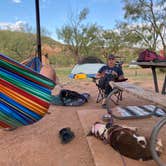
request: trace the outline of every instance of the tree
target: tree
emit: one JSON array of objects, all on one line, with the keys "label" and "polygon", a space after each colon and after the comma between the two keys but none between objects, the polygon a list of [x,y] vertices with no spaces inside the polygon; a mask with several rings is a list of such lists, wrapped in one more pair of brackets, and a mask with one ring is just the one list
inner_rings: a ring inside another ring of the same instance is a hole
[{"label": "tree", "polygon": [[[0,30],[0,48],[1,52],[2,52],[7,55],[10,56],[16,60],[19,61],[26,60],[24,59],[31,57],[29,56],[34,56],[34,55],[36,51],[36,34],[29,33],[25,32],[18,32],[6,30]],[[42,43],[45,44],[50,45],[48,46],[54,47],[54,45],[59,44],[52,39],[48,37],[42,36]]]},{"label": "tree", "polygon": [[28,57],[34,52],[35,48],[35,42],[34,38],[35,38],[33,34],[30,34],[22,32],[15,32],[3,30],[1,31],[0,32],[0,38],[1,42],[0,44],[0,48],[3,53],[7,55],[11,55],[13,57],[17,60],[20,61]]},{"label": "tree", "polygon": [[130,25],[126,23],[120,23],[118,26],[119,30],[120,28],[121,36],[122,36],[124,41],[128,46],[132,47],[147,48],[151,50],[156,50],[156,49],[159,44],[158,37],[159,36],[155,34],[157,33],[153,33],[152,27],[148,25],[139,24],[131,25]]},{"label": "tree", "polygon": [[125,46],[125,44],[122,36],[119,31],[113,30],[105,30],[104,32],[103,30],[102,36],[103,42],[104,54],[105,56],[109,54],[109,53],[116,54],[119,50]]},{"label": "tree", "polygon": [[124,17],[127,21],[127,23],[124,23],[120,25],[121,29],[123,29],[123,33],[125,33],[128,40],[131,39],[135,39],[134,42],[137,43],[141,44],[153,50],[156,50],[161,44],[166,53],[166,1],[164,0],[123,0],[125,13]]},{"label": "tree", "polygon": [[98,39],[98,35],[100,31],[98,26],[95,24],[85,24],[84,22],[86,19],[89,12],[90,11],[86,8],[84,8],[79,14],[75,16],[72,14],[69,20],[69,23],[63,26],[59,29],[57,29],[57,32],[58,38],[62,40],[67,46],[71,52],[76,62],[77,61],[81,58],[82,55],[89,54],[90,50],[92,50],[95,45],[96,42],[97,44]]}]

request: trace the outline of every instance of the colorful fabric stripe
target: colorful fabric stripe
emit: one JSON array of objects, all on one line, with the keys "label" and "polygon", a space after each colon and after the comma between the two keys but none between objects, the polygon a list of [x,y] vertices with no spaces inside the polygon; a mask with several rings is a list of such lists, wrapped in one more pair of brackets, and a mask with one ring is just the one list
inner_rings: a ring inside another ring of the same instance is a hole
[{"label": "colorful fabric stripe", "polygon": [[14,101],[14,100],[8,97],[2,93],[0,93],[0,101],[9,105],[15,109],[17,111],[23,115],[21,116],[26,116],[26,118],[31,119],[28,121],[35,122],[41,119],[43,117],[41,116],[38,114],[37,114],[31,110]]},{"label": "colorful fabric stripe", "polygon": [[51,98],[51,90],[55,85],[53,81],[28,68],[26,66],[22,65],[6,56],[0,54],[0,128],[6,128],[19,127],[25,125],[33,124],[42,118],[47,112],[50,104]]},{"label": "colorful fabric stripe", "polygon": [[35,96],[37,96],[44,99],[44,100],[49,102],[51,100],[50,95],[38,89],[30,84],[28,84],[28,83],[18,79],[15,77],[9,74],[5,73],[1,70],[0,71],[0,78],[5,80],[10,83],[27,92],[34,95]]},{"label": "colorful fabric stripe", "polygon": [[7,70],[19,75],[22,77],[27,79],[38,84],[48,88],[51,89],[53,89],[55,85],[55,83],[51,80],[36,72],[27,67],[22,65],[23,64],[20,64],[1,54],[0,55],[0,66],[3,68],[7,69]]},{"label": "colorful fabric stripe", "polygon": [[4,72],[5,74],[10,76],[10,74],[12,78],[13,77],[17,79],[17,80],[29,85],[36,88],[37,89],[38,89],[50,95],[51,94],[51,90],[42,86],[32,82],[33,81],[30,81],[22,77],[20,77],[20,76],[9,71],[4,69],[1,67],[0,68],[0,72],[2,76]]},{"label": "colorful fabric stripe", "polygon": [[11,128],[11,126],[10,126],[5,123],[1,121],[0,122],[0,127],[3,128]]},{"label": "colorful fabric stripe", "polygon": [[44,107],[38,104],[32,100],[25,97],[21,95],[13,90],[2,85],[1,84],[0,91],[3,93],[7,96],[13,99],[17,102],[30,109],[38,114],[42,115],[43,117],[47,111],[47,108]]},{"label": "colorful fabric stripe", "polygon": [[28,93],[25,91],[19,88],[14,85],[13,85],[5,80],[2,80],[0,77],[0,83],[1,87],[0,87],[2,91],[4,91],[5,94],[5,89],[11,91],[12,91],[13,89],[14,93],[18,93],[18,95],[22,95],[24,97],[28,99],[33,100],[33,102],[35,102],[39,105],[44,106],[42,107],[48,108],[49,106],[49,102],[43,100],[29,93]]}]

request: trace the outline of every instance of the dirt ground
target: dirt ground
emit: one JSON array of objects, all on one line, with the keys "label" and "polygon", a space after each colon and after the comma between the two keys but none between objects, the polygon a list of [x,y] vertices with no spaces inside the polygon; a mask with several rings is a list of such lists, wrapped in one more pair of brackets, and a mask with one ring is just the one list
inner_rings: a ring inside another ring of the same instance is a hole
[{"label": "dirt ground", "polygon": [[[87,81],[86,80],[82,81],[74,81],[70,80],[63,88],[74,90],[80,92],[88,92],[91,96],[88,103],[80,107],[69,107],[55,106],[51,105],[49,110],[50,114],[47,114],[43,119],[36,123],[32,125],[19,128],[13,131],[0,131],[0,166],[96,166],[94,165],[103,166],[119,166],[123,165],[121,161],[117,163],[113,160],[121,160],[119,155],[115,155],[114,159],[112,157],[112,163],[108,163],[105,158],[100,158],[100,146],[103,147],[101,143],[99,143],[100,145],[93,143],[90,146],[89,141],[93,140],[94,141],[101,141],[94,138],[90,138],[87,139],[86,135],[92,123],[96,121],[101,121],[101,115],[105,113],[105,110],[101,108],[101,105],[95,102],[97,94],[97,89],[93,82]],[[61,144],[58,133],[63,127],[70,127],[75,134],[75,138],[69,143],[65,145]],[[146,120],[142,120],[139,126],[138,122],[134,121],[134,125],[145,129],[141,132],[150,134],[153,125],[155,124],[156,120],[151,123]],[[130,100],[134,98],[130,95],[128,96],[126,95],[122,104],[123,105],[140,104],[147,103],[139,99]],[[136,83],[146,88],[153,89],[153,85],[152,82],[147,82],[145,83]],[[132,160],[126,160],[128,166],[138,165]],[[153,161],[148,163],[140,164],[141,165],[156,165]],[[54,95],[59,91],[58,87],[53,90]],[[133,125],[132,121],[128,122],[119,122]],[[92,149],[88,148],[93,145]],[[104,149],[104,153],[108,149]],[[97,109],[97,112],[93,111]]]}]

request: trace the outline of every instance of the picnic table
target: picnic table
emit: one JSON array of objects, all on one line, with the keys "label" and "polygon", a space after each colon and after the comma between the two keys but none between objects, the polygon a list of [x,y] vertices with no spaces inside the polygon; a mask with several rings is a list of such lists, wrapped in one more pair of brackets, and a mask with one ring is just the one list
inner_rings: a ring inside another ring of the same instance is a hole
[{"label": "picnic table", "polygon": [[[155,114],[158,108],[158,106],[161,106],[162,109],[166,111],[166,103],[165,96],[159,93],[156,93],[152,91],[148,90],[136,85],[126,82],[110,82],[110,85],[113,86],[113,90],[115,88],[128,93],[133,94],[133,95],[151,102],[155,104],[156,106],[153,111],[152,113]],[[165,116],[159,120],[153,128],[152,131],[150,138],[150,148],[153,158],[159,166],[166,166],[165,163],[165,158],[160,158],[160,157],[157,153],[155,149],[156,149],[156,141],[159,135],[161,129],[165,126],[166,126],[166,116]],[[107,108],[108,112],[110,110],[109,103],[107,103]],[[109,100],[109,95],[107,101],[108,102]],[[118,119],[120,119],[119,116]],[[115,117],[114,115],[113,117]]]},{"label": "picnic table", "polygon": [[148,90],[136,85],[126,82],[110,82],[110,85],[114,87],[117,87],[119,90],[126,91],[126,92],[131,94],[135,96],[146,100],[160,106],[164,108],[166,108],[166,101],[165,96],[162,95],[158,93],[156,93],[152,91]]},{"label": "picnic table", "polygon": [[[146,68],[151,68],[153,77],[154,84],[155,90],[155,92],[157,92],[158,94],[159,90],[158,85],[158,81],[157,77],[156,68],[166,68],[166,62],[134,62],[130,64],[140,65],[139,66],[141,67]],[[166,74],[163,82],[161,94],[166,94]]]}]

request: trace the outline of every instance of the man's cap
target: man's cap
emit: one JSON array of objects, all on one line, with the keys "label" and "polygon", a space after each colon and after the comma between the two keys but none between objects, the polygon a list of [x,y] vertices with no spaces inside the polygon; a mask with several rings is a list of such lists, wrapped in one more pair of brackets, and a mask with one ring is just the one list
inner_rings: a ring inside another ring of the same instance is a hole
[{"label": "man's cap", "polygon": [[108,59],[115,59],[116,58],[113,54],[109,54],[111,55],[108,55]]}]

